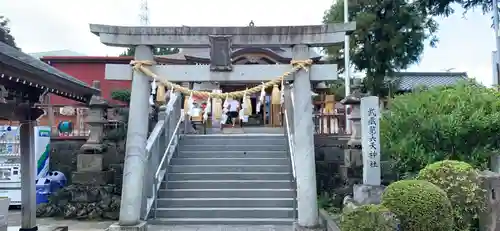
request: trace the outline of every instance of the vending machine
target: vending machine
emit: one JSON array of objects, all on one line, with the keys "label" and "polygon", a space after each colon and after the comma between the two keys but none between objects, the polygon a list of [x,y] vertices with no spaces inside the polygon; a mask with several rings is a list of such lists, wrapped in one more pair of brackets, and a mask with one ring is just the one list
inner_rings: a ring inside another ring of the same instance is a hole
[{"label": "vending machine", "polygon": [[[20,164],[20,140],[19,127],[11,126],[0,126],[0,197],[10,197],[10,205],[21,205],[21,172],[22,170]],[[35,141],[34,146],[36,158],[36,163],[37,179],[41,177],[45,177],[49,170],[50,134],[50,128],[46,126],[35,126],[34,131]]]}]

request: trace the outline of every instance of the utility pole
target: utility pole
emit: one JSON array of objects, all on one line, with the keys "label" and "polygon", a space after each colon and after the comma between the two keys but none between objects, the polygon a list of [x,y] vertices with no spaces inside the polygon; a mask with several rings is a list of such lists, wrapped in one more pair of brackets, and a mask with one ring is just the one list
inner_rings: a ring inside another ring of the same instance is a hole
[{"label": "utility pole", "polygon": [[[494,58],[494,73],[497,82],[499,81],[499,77],[500,53],[500,47],[499,26],[499,17],[498,0],[492,0],[493,23],[495,38],[496,50],[496,54]],[[498,173],[500,172],[500,155],[496,154],[492,156],[491,161],[491,170]]]},{"label": "utility pole", "polygon": [[[344,51],[344,75],[345,81],[344,85],[345,89],[345,94],[346,98],[350,93],[350,38],[348,34],[347,32],[345,36]],[[344,0],[344,22],[347,23],[349,22],[348,4],[348,0]],[[346,132],[349,133],[351,132],[351,122],[347,116],[346,117]],[[347,113],[349,106],[346,106],[346,113]]]},{"label": "utility pole", "polygon": [[494,59],[495,78],[494,83],[498,84],[500,85],[499,75],[500,75],[499,69],[500,61],[500,33],[499,29],[500,25],[499,13],[498,4],[498,0],[493,0],[492,2],[493,8],[492,6],[493,18],[493,24],[495,37],[496,51]]}]

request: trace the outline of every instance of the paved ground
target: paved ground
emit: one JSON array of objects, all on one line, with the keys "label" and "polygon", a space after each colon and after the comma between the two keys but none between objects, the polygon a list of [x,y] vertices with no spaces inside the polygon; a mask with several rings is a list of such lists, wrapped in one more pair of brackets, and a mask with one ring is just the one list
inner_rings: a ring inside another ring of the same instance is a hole
[{"label": "paved ground", "polygon": [[[80,230],[90,231],[105,230],[113,222],[109,221],[91,221],[93,222],[83,221],[65,220],[50,218],[38,218],[37,221],[40,231],[44,231],[51,227],[62,226],[69,226],[69,230],[79,231]],[[10,210],[8,219],[9,231],[14,231],[18,230],[21,222],[20,210]]]},{"label": "paved ground", "polygon": [[148,228],[148,231],[186,231],[291,231],[293,227],[289,226],[193,226],[154,226],[150,225]]},{"label": "paved ground", "polygon": [[289,226],[279,226],[265,225],[257,226],[259,225],[253,226],[231,225],[217,225],[205,226],[193,225],[179,226],[181,225],[173,226],[155,226],[151,225],[148,227],[148,231],[188,231],[291,231],[293,227]]},{"label": "paved ground", "polygon": [[[148,231],[220,231],[292,231],[292,226],[219,226],[215,225],[207,226],[192,225],[180,226],[172,226],[148,225]],[[114,222],[110,221],[93,221],[91,222],[87,221],[65,220],[50,218],[38,218],[37,221],[40,231],[49,231],[51,227],[64,226],[69,226],[69,231],[92,231],[105,230],[108,226]],[[8,220],[9,227],[8,231],[18,231],[21,220],[20,214],[20,210],[10,210]]]}]

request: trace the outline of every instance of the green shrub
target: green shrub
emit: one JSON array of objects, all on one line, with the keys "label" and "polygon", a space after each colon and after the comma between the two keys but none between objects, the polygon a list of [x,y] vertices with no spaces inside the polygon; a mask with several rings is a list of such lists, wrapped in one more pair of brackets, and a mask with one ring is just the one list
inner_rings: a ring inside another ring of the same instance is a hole
[{"label": "green shrub", "polygon": [[397,216],[401,224],[401,230],[408,231],[451,231],[453,228],[453,221],[451,208],[451,204],[445,192],[437,186],[429,182],[421,180],[403,180],[392,183],[387,187],[382,196],[382,204]]},{"label": "green shrub", "polygon": [[380,123],[382,154],[384,159],[391,160],[391,169],[401,175],[408,173],[416,173],[429,164],[446,159],[464,161],[481,170],[486,169],[491,155],[500,152],[500,92],[475,83],[460,83],[453,86],[439,87],[416,91],[411,93],[398,96],[391,100],[389,109],[384,111]]},{"label": "green shrub", "polygon": [[352,210],[347,210],[342,213],[340,226],[342,231],[370,231],[374,230],[381,231],[392,231],[396,230],[397,221],[390,211],[386,208],[380,205],[364,205]]},{"label": "green shrub", "polygon": [[459,231],[468,231],[472,224],[473,220],[482,209],[484,209],[484,202],[485,192],[481,187],[481,181],[478,173],[470,164],[460,161],[446,160],[434,163],[427,166],[419,172],[417,179],[428,181],[436,185],[445,191],[452,204],[454,223],[454,230]]},{"label": "green shrub", "polygon": [[130,103],[131,91],[132,90],[126,89],[122,89],[120,90],[116,90],[111,92],[111,98],[115,100],[121,101],[128,104]]}]

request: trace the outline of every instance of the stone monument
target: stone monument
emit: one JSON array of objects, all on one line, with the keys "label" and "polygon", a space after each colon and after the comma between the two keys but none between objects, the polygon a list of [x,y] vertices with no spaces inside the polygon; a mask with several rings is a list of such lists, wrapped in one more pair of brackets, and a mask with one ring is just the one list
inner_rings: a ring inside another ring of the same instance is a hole
[{"label": "stone monument", "polygon": [[385,187],[381,185],[380,142],[380,131],[379,127],[380,113],[379,101],[378,97],[372,96],[365,96],[360,90],[360,82],[354,84],[353,89],[353,93],[341,101],[344,105],[350,106],[351,111],[348,118],[351,122],[352,126],[350,139],[347,143],[348,147],[344,150],[344,165],[341,170],[341,176],[347,184],[348,177],[347,174],[349,168],[362,166],[363,178],[363,184],[357,184],[353,185],[353,202],[359,205],[366,204],[376,204],[380,203],[381,195]]},{"label": "stone monument", "polygon": [[379,204],[385,187],[381,185],[381,174],[380,151],[380,129],[379,125],[380,121],[380,102],[378,96],[369,96],[367,97],[362,97],[360,101],[361,133],[363,172],[363,184],[359,185],[354,185],[353,190],[353,200],[359,204]]}]

